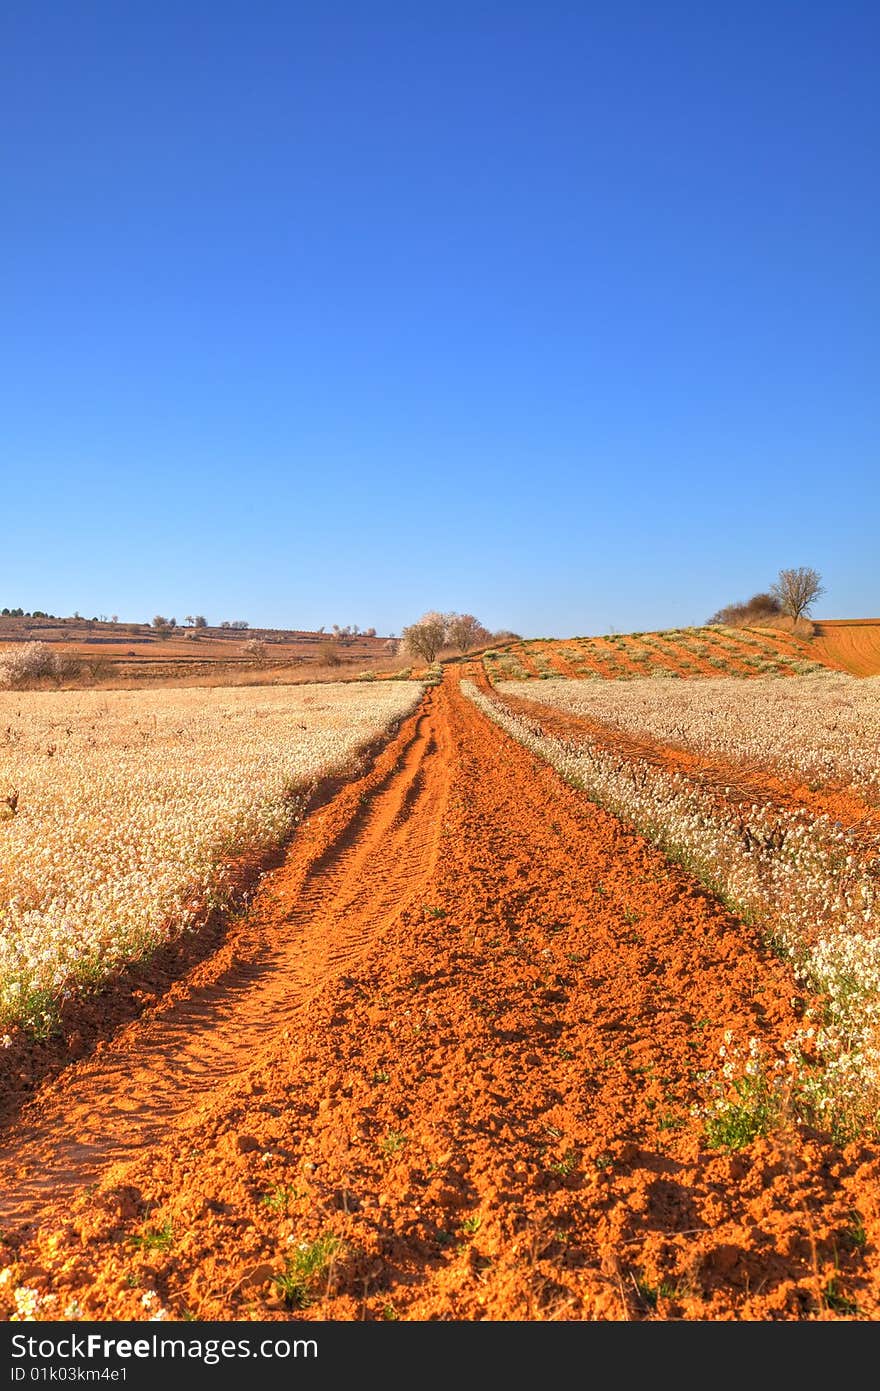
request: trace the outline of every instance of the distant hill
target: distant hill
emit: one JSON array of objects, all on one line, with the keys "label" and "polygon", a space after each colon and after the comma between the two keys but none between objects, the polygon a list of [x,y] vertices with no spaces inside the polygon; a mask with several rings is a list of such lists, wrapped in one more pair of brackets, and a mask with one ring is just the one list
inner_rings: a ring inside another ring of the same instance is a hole
[{"label": "distant hill", "polygon": [[191,684],[261,683],[281,680],[350,679],[367,670],[378,675],[405,665],[396,655],[396,643],[387,637],[309,630],[178,626],[160,631],[151,625],[80,618],[54,618],[23,615],[0,615],[0,648],[35,641],[49,644],[68,668],[65,684],[134,685],[153,682]]}]

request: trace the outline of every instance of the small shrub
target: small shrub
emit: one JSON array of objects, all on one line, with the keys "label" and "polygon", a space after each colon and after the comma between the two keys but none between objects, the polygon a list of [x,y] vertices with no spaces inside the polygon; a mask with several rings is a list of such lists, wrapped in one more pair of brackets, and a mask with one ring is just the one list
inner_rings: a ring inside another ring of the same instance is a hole
[{"label": "small shrub", "polygon": [[343,660],[336,642],[329,641],[321,644],[318,649],[318,656],[321,663],[326,666],[337,667],[341,665]]}]

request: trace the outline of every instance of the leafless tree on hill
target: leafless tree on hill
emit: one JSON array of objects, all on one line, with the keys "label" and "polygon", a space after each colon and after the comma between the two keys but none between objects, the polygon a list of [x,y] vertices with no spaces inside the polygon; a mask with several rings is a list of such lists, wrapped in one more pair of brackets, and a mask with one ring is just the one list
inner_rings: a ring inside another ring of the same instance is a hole
[{"label": "leafless tree on hill", "polygon": [[777,580],[771,587],[771,592],[779,601],[782,611],[796,620],[809,613],[814,602],[826,592],[821,583],[821,575],[813,567],[799,567],[780,570]]}]

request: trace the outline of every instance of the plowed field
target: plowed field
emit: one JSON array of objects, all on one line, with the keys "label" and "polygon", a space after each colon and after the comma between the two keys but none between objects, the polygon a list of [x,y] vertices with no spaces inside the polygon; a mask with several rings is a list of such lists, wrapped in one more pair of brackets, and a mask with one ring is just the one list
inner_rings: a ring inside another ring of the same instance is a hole
[{"label": "plowed field", "polygon": [[231,924],[223,944],[91,1054],[78,1060],[6,1115],[0,1148],[0,1298],[6,1317],[121,1319],[806,1319],[879,1317],[880,1157],[868,1144],[835,1145],[827,1134],[792,1123],[733,1152],[708,1147],[705,1119],[723,1054],[755,1040],[772,1055],[797,1031],[808,1002],[796,994],[790,969],[686,873],[487,720],[447,673],[371,766],[302,824],[283,863],[266,875],[248,913]]},{"label": "plowed field", "polygon": [[818,659],[858,676],[880,675],[880,619],[868,620],[843,620],[822,622],[816,625],[816,637],[812,645]]}]

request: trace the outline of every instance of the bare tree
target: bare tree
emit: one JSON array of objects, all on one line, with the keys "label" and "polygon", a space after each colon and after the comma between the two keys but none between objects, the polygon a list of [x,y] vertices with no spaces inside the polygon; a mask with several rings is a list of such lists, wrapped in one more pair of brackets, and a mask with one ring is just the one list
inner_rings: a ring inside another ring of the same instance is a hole
[{"label": "bare tree", "polygon": [[820,574],[812,567],[780,569],[777,581],[771,585],[770,592],[778,601],[783,612],[796,620],[809,612],[816,599],[825,593]]},{"label": "bare tree", "polygon": [[446,626],[446,637],[448,642],[463,654],[470,648],[487,643],[491,640],[491,634],[472,614],[454,614],[447,615]]},{"label": "bare tree", "polygon": [[419,621],[402,629],[402,642],[407,651],[427,662],[432,663],[443,646],[446,639],[446,618],[435,610],[424,614]]},{"label": "bare tree", "polygon": [[265,642],[257,638],[251,638],[244,645],[244,650],[246,654],[257,662],[260,666],[264,665],[267,657],[267,647]]}]

